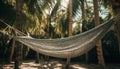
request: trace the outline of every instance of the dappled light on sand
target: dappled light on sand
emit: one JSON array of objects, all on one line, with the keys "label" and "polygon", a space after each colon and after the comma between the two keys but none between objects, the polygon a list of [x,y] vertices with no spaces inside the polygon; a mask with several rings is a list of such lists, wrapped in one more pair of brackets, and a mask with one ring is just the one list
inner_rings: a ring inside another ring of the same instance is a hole
[{"label": "dappled light on sand", "polygon": [[[24,61],[20,67],[22,69],[66,69],[63,67],[65,67],[64,63],[63,63],[56,61],[52,61],[48,62],[44,61],[46,62],[41,62],[38,64],[37,64],[33,61],[26,61],[25,63]],[[1,65],[2,67],[2,69],[13,69],[14,67],[14,63],[13,62],[10,64]]]},{"label": "dappled light on sand", "polygon": [[[50,61],[40,61],[40,63],[38,64],[35,63],[35,61],[23,61],[21,66],[19,67],[22,69],[66,69],[65,66],[66,66],[66,62],[64,61],[57,61],[54,60]],[[89,64],[89,65],[81,63],[74,63],[72,61],[69,67],[69,69],[103,69],[100,65],[96,64]],[[9,64],[3,63],[5,64],[0,64],[0,69],[14,69],[14,63],[13,62]],[[120,65],[118,64],[116,65],[106,65],[106,69],[120,69]]]},{"label": "dappled light on sand", "polygon": [[72,66],[71,64],[71,68],[76,69],[89,69],[84,67],[83,67],[77,64],[73,64]]}]

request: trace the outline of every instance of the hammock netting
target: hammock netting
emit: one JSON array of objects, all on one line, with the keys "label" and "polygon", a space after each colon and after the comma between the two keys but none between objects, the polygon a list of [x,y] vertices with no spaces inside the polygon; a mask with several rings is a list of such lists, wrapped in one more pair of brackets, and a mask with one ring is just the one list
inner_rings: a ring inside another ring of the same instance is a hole
[{"label": "hammock netting", "polygon": [[35,51],[36,51],[42,54],[54,57],[62,58],[66,58],[70,57],[71,58],[79,56],[87,52],[94,47],[98,40],[99,40],[107,33],[108,29],[112,26],[115,21],[114,19],[110,20],[109,21],[98,26],[90,30],[80,34],[64,38],[54,39],[38,39],[27,36],[19,36],[15,37],[16,40],[24,44]]},{"label": "hammock netting", "polygon": [[[115,24],[115,22],[119,21],[120,17],[120,16],[116,16],[116,17],[104,23],[103,23],[96,27],[80,34],[79,34],[72,36],[64,38],[50,39],[39,39],[33,38],[29,36],[17,36],[13,38],[15,39],[23,44],[27,46],[35,51],[37,51],[39,53],[49,56],[61,58],[71,58],[76,57],[82,55],[87,52],[94,47],[97,42],[107,33],[110,27],[114,24]],[[17,30],[16,30],[18,32],[21,32]],[[8,26],[10,27],[9,24]],[[15,30],[14,28],[13,29]]]}]

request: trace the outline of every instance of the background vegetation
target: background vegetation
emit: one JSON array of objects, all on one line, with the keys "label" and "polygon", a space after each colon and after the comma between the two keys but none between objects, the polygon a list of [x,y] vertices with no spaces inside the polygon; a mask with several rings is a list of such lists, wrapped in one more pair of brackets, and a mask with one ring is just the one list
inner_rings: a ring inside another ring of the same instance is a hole
[{"label": "background vegetation", "polygon": [[[30,36],[37,38],[60,38],[69,37],[68,33],[69,11],[69,0],[22,0],[22,10],[21,12],[22,20],[21,22],[22,30],[20,30],[26,34],[30,33]],[[93,0],[72,0],[72,35],[75,35],[86,31],[94,27],[95,27],[94,18],[93,4]],[[102,40],[103,53],[105,60],[105,62],[112,63],[120,63],[119,44],[118,40],[117,33],[114,28],[115,27],[112,27]],[[14,0],[0,0],[0,19],[13,27],[18,28],[18,26],[16,20],[16,14],[17,10],[16,9],[16,1]],[[119,0],[100,0],[98,1],[98,5],[99,13],[100,23],[102,23],[110,19],[115,15],[113,10],[120,9],[120,4]],[[0,59],[7,59],[10,55],[12,44],[13,39],[12,39],[8,36],[4,34],[0,33]],[[22,55],[24,59],[31,59],[35,58],[35,52],[24,46],[23,45],[23,49],[22,49],[24,54]],[[91,62],[97,62],[97,54],[96,47],[95,47],[88,53],[89,55],[88,61]],[[84,62],[85,56],[84,55],[82,56],[77,57],[77,61],[78,59],[82,62]],[[3,22],[0,22],[0,29],[3,30],[6,26]],[[117,8],[116,7],[115,9],[116,5],[112,3],[118,3]],[[10,30],[6,31],[8,32],[12,31]],[[76,60],[75,58],[72,60]],[[116,11],[118,11],[120,12],[119,10]]]}]

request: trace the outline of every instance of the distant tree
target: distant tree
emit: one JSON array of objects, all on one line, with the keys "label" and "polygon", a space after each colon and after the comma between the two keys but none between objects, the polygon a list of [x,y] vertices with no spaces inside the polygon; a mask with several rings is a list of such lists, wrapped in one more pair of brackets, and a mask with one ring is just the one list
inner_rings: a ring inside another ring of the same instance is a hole
[{"label": "distant tree", "polygon": [[[22,11],[22,0],[16,0],[16,15],[17,29],[21,31],[22,31],[22,24],[23,26],[22,19],[22,15],[21,17]],[[18,42],[16,42],[15,53],[15,69],[20,69],[19,65],[20,66],[21,65],[22,57],[22,44]],[[17,34],[16,33],[16,35],[17,35]]]},{"label": "distant tree", "polygon": [[[120,16],[120,0],[110,0],[112,6],[113,12],[115,16],[118,15]],[[119,53],[120,51],[120,21],[118,21],[115,25],[115,30],[116,28],[118,38],[119,48]]]},{"label": "distant tree", "polygon": [[[114,14],[111,14],[115,16],[120,14],[120,0],[101,0],[104,4],[105,7],[109,9],[110,8],[113,10],[111,11],[112,10],[108,10]],[[120,51],[120,26],[119,28],[120,24],[120,21],[119,21],[114,25],[115,27],[116,32],[117,31],[118,42],[119,46],[119,53]]]},{"label": "distant tree", "polygon": [[[104,60],[103,56],[102,47],[101,41],[98,41],[97,45],[96,43],[97,49],[98,61],[98,63],[104,66],[105,66]],[[94,2],[94,18],[95,26],[98,26],[100,24],[99,17],[98,4],[98,0],[93,0]]]},{"label": "distant tree", "polygon": [[[72,36],[72,22],[73,22],[72,18],[73,14],[72,16],[72,9],[73,11],[72,6],[72,1],[74,0],[69,0],[69,4],[68,9],[69,9],[68,14],[69,15],[68,18],[69,18],[68,23],[68,36]],[[68,66],[70,63],[71,58],[68,54],[67,63]]]},{"label": "distant tree", "polygon": [[69,16],[68,26],[69,24],[69,28],[68,31],[69,29],[68,35],[71,36],[72,34],[72,21],[73,23],[72,19],[72,15],[73,17],[72,12],[72,0],[69,0],[69,13],[67,14],[69,14],[68,18]]}]

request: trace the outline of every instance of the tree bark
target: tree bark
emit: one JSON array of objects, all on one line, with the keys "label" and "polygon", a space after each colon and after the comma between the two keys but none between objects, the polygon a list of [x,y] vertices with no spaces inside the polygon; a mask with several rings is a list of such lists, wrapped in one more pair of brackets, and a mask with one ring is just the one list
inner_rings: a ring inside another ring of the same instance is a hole
[{"label": "tree bark", "polygon": [[39,63],[39,54],[40,53],[36,52],[36,58],[35,63]]},{"label": "tree bark", "polygon": [[68,12],[69,16],[69,20],[68,27],[69,25],[68,35],[71,36],[72,34],[72,0],[69,0],[69,14]]},{"label": "tree bark", "polygon": [[[13,37],[12,41],[12,45],[10,53],[9,61],[10,63],[13,59],[13,55],[15,50],[14,51],[15,47],[15,39]],[[14,30],[12,30],[12,36],[16,36],[16,34]]]},{"label": "tree bark", "polygon": [[[104,58],[103,57],[102,46],[101,41],[102,40],[98,41],[97,45],[96,43],[97,49],[98,61],[99,64],[105,67]],[[99,18],[98,5],[98,0],[93,0],[94,2],[94,16],[95,26],[97,26],[101,23],[99,23]]]},{"label": "tree bark", "polygon": [[[21,17],[22,13],[22,0],[16,0],[16,15],[17,29],[21,31],[22,31],[22,15]],[[20,69],[20,67],[22,59],[22,44],[16,41],[16,45],[17,44],[15,48],[15,68],[13,69]]]},{"label": "tree bark", "polygon": [[[72,36],[72,0],[69,0],[69,14],[68,12],[69,16],[68,29],[68,36]],[[68,68],[70,63],[71,58],[70,57],[69,55],[68,55],[66,68]]]},{"label": "tree bark", "polygon": [[[111,0],[112,7],[114,15],[117,16],[115,15],[120,15],[120,0]],[[116,22],[116,24],[114,26],[117,33],[118,40],[119,48],[119,53],[120,51],[120,21]]]},{"label": "tree bark", "polygon": [[[82,0],[81,3],[82,16],[82,23],[84,23],[85,19],[85,9],[84,4],[84,0]],[[85,53],[85,62],[87,65],[88,61],[88,53],[89,52]],[[83,30],[83,32],[84,32],[84,31]]]}]

